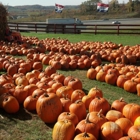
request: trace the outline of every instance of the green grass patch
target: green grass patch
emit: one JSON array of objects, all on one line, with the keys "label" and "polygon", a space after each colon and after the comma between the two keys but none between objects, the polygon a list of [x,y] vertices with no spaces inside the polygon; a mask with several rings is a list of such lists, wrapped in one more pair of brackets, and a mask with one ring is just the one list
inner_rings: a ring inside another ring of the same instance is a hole
[{"label": "green grass patch", "polygon": [[51,38],[55,38],[59,37],[63,39],[67,39],[71,42],[89,41],[101,41],[99,42],[110,41],[118,44],[120,43],[124,45],[128,45],[132,46],[133,45],[140,44],[139,35],[109,35],[107,34],[103,35],[99,34],[95,35],[94,33],[92,34],[85,33],[81,34],[60,34],[44,33],[36,33],[30,32],[32,33],[21,33],[22,35],[27,36],[35,36],[39,38],[40,39]]}]

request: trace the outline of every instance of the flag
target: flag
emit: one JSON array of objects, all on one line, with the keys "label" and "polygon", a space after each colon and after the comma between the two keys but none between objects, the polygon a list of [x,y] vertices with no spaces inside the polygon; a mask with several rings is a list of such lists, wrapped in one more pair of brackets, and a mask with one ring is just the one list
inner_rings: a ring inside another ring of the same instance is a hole
[{"label": "flag", "polygon": [[107,12],[109,8],[109,5],[107,4],[101,3],[97,3],[97,11],[102,12]]},{"label": "flag", "polygon": [[59,4],[55,4],[55,12],[62,13],[62,12],[64,8],[64,6]]}]

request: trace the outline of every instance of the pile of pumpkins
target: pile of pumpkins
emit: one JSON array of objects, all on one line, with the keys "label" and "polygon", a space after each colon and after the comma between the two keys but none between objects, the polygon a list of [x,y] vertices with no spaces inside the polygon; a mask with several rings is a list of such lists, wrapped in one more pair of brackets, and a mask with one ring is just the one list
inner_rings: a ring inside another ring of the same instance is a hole
[{"label": "pile of pumpkins", "polygon": [[[88,69],[87,76],[90,79],[95,79],[100,81],[104,81],[112,85],[117,85],[123,88],[127,91],[135,93],[136,91],[139,97],[140,94],[138,81],[140,81],[139,76],[139,66],[129,65],[124,64],[136,63],[136,60],[139,60],[139,54],[132,58],[128,59],[130,55],[124,54],[128,57],[122,57],[125,59],[116,59],[121,56],[119,54],[124,51],[121,44],[117,44],[110,42],[106,42],[102,43],[98,42],[88,42],[84,41],[77,43],[71,43],[67,40],[57,39],[49,39],[39,40],[36,37],[32,38],[23,37],[24,42],[25,43],[19,46],[14,44],[8,44],[1,43],[0,50],[0,70],[6,70],[7,74],[1,74],[0,79],[0,108],[4,109],[8,113],[15,113],[19,111],[21,103],[27,111],[36,110],[37,114],[44,123],[53,123],[54,125],[52,136],[53,140],[80,140],[84,139],[95,140],[123,140],[125,139],[140,140],[140,105],[133,103],[127,103],[122,99],[116,100],[110,104],[103,96],[103,92],[96,87],[90,89],[87,94],[83,90],[83,86],[81,80],[72,76],[65,76],[57,72],[58,69],[77,69],[75,68],[84,69]],[[104,65],[101,65],[101,60],[116,61],[120,60],[121,63],[112,63]],[[10,55],[26,55],[27,59],[16,58]],[[134,53],[127,45],[124,48],[127,53],[135,54]],[[134,47],[138,52],[138,44]],[[50,65],[43,69],[43,65]],[[46,51],[51,51],[47,54],[45,54]],[[13,45],[12,48],[8,46]],[[120,51],[114,51],[118,49]],[[91,64],[95,60],[97,61]],[[60,60],[62,58],[65,60]]]},{"label": "pile of pumpkins", "polygon": [[[52,140],[75,140],[79,139],[100,140],[111,140],[109,139],[118,140],[129,139],[136,140],[140,140],[140,105],[133,103],[129,103],[125,102],[123,98],[114,101],[110,104],[107,99],[104,98],[102,90],[96,87],[90,89],[87,94],[82,90],[82,83],[80,79],[69,76],[65,76],[59,73],[53,72],[52,68],[46,68],[46,72],[36,70],[26,73],[26,75],[19,75],[15,74],[13,77],[6,74],[1,74],[0,78],[3,78],[0,88],[0,108],[2,108],[8,113],[16,113],[19,109],[21,104],[23,104],[24,108],[29,111],[36,110],[37,114],[41,120],[45,123],[49,124],[50,123],[54,125],[52,132]],[[36,81],[36,84],[30,84],[29,81],[35,75],[39,81]]]},{"label": "pile of pumpkins", "polygon": [[139,96],[140,96],[140,66],[131,65],[127,65],[115,63],[111,63],[107,64],[98,66],[95,68],[90,68],[88,69],[86,74],[87,78],[94,80],[96,80],[102,82],[107,82],[105,83],[112,85],[120,87],[118,88],[123,88],[125,91],[136,94]]}]

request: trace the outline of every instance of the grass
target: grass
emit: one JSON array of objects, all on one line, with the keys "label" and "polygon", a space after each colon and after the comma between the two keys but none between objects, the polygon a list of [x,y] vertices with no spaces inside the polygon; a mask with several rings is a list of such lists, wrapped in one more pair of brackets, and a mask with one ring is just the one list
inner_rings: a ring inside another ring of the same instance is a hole
[{"label": "grass", "polygon": [[[29,112],[24,109],[22,105],[21,106],[19,111],[15,114],[7,114],[4,110],[0,109],[0,140],[12,140],[10,139],[17,140],[52,140],[51,136],[52,134],[52,129],[54,124],[46,124],[39,119],[36,113],[37,112]],[[126,102],[131,103],[131,102],[140,104],[139,99],[140,101],[140,97],[139,97],[135,94],[130,93],[125,91],[122,89],[115,86],[110,85],[104,82],[100,82],[95,80],[90,80],[86,78],[86,74],[87,70],[81,70],[65,71],[59,70],[59,73],[61,73],[65,75],[65,76],[72,75],[76,77],[80,78],[83,84],[83,89],[87,94],[89,90],[90,89],[96,86],[103,91],[104,97],[111,103],[115,100],[120,98],[120,96],[124,98]],[[139,37],[140,36],[126,35],[118,35],[120,36],[114,35],[102,35],[82,34],[78,35],[70,34],[56,34],[26,33],[22,33],[22,35],[27,36],[36,36],[40,39],[49,38],[55,38],[59,37],[67,39],[72,42],[78,42],[83,40],[88,41],[100,41],[102,42],[107,41],[111,41],[118,44],[121,43],[124,45],[128,45],[132,46],[133,45],[140,44]]]},{"label": "grass", "polygon": [[40,38],[38,39],[51,38],[55,38],[60,37],[64,39],[68,39],[71,42],[79,42],[83,40],[86,41],[99,41],[103,42],[106,41],[110,41],[118,44],[121,43],[124,45],[128,45],[132,46],[133,45],[140,44],[139,35],[109,35],[107,34],[103,35],[85,34],[87,33],[83,34],[54,34],[48,33],[50,34],[44,33],[22,33],[22,35],[27,36],[36,36]]}]

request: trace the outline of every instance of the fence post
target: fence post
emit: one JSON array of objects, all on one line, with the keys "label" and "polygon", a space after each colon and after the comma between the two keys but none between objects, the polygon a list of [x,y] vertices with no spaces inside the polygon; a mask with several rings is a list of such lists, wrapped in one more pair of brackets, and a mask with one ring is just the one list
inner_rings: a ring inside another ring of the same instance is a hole
[{"label": "fence post", "polygon": [[18,30],[18,22],[17,24],[17,32]]},{"label": "fence post", "polygon": [[119,34],[119,24],[117,30],[118,30],[117,33],[118,36]]},{"label": "fence post", "polygon": [[56,35],[56,24],[54,24],[54,32]]},{"label": "fence post", "polygon": [[65,25],[62,25],[62,32],[64,35],[65,31]]},{"label": "fence post", "polygon": [[95,36],[97,32],[97,25],[95,25]]},{"label": "fence post", "polygon": [[35,22],[35,31],[37,34],[37,26]]},{"label": "fence post", "polygon": [[76,35],[76,24],[74,24],[74,32]]}]

